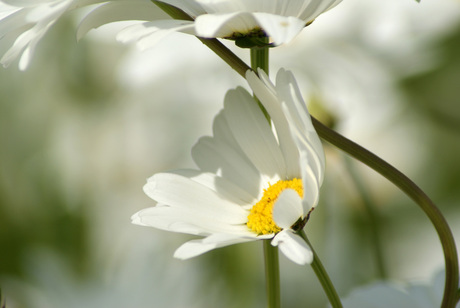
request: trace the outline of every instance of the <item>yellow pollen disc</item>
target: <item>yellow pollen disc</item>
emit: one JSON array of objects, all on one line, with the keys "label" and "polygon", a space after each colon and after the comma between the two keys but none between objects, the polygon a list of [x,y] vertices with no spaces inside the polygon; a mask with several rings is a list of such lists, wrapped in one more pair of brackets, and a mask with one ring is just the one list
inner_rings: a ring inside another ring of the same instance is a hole
[{"label": "yellow pollen disc", "polygon": [[303,195],[303,187],[301,179],[294,178],[294,179],[286,181],[281,180],[265,189],[262,197],[259,202],[252,207],[248,216],[247,226],[252,230],[259,235],[266,234],[277,233],[281,231],[281,228],[277,226],[273,220],[273,207],[276,200],[283,190],[289,188],[295,190],[302,199]]}]

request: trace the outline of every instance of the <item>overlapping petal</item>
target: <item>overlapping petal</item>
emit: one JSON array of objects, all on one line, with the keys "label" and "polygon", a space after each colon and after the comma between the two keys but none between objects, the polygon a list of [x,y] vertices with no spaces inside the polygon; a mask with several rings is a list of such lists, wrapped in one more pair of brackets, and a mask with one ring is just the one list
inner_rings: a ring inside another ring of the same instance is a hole
[{"label": "overlapping petal", "polygon": [[[290,162],[295,161],[298,165],[296,166],[291,164],[291,174],[302,178],[304,190],[304,214],[308,213],[312,207],[317,205],[319,198],[319,189],[323,180],[325,165],[324,151],[320,140],[314,129],[305,103],[303,100],[298,87],[292,73],[286,71],[282,69],[277,74],[276,85],[273,85],[266,74],[262,70],[258,71],[260,78],[253,72],[248,72],[246,77],[256,96],[259,97],[262,103],[272,117],[275,126],[279,135],[280,143],[285,148],[284,152],[285,157],[288,157]],[[296,174],[296,170],[302,174]],[[298,158],[293,160],[294,156]]]},{"label": "overlapping petal", "polygon": [[[170,27],[169,30],[183,32],[205,38],[226,38],[235,39],[247,35],[268,36],[274,45],[280,45],[290,41],[307,25],[320,15],[338,4],[342,0],[191,0],[187,1],[181,0],[166,0],[165,2],[178,8],[187,13],[194,20],[191,27],[186,29],[179,27]],[[165,32],[163,27],[159,27],[155,16],[149,24],[144,25],[152,28],[149,34],[137,39],[147,40],[147,36],[152,36],[153,43],[169,32]],[[123,38],[122,42],[136,40],[136,36],[132,40]],[[158,36],[157,31],[162,33]]]},{"label": "overlapping petal", "polygon": [[82,6],[103,2],[105,0],[38,0],[34,1],[30,0],[8,1],[4,0],[0,2],[0,12],[5,12],[7,13],[0,17],[0,41],[7,47],[11,42],[11,47],[5,51],[0,61],[3,66],[7,67],[17,58],[21,56],[19,67],[21,70],[25,70],[29,64],[37,44],[56,21],[66,12]]},{"label": "overlapping petal", "polygon": [[[159,204],[155,207],[140,211],[133,216],[133,223],[178,232],[187,233],[206,237],[185,243],[176,251],[175,256],[182,259],[193,257],[213,249],[233,244],[261,239],[272,239],[272,245],[277,246],[292,261],[299,264],[305,264],[312,261],[312,252],[303,239],[292,230],[293,225],[305,219],[311,208],[317,204],[324,170],[324,154],[321,148],[321,144],[313,129],[307,109],[300,106],[303,102],[296,85],[289,72],[280,69],[276,85],[271,83],[267,76],[259,71],[260,78],[253,73],[246,74],[249,84],[261,102],[272,116],[274,128],[270,125],[253,97],[243,88],[232,89],[226,94],[223,110],[215,117],[212,137],[202,137],[193,148],[192,155],[199,169],[195,170],[179,170],[157,174],[150,178],[144,188],[145,193]],[[274,202],[272,218],[281,231],[261,235],[246,225],[250,211],[272,184],[282,181],[289,181],[301,177],[303,185],[303,198],[293,189],[285,189],[276,198]],[[301,115],[291,115],[292,110],[304,113]]]}]

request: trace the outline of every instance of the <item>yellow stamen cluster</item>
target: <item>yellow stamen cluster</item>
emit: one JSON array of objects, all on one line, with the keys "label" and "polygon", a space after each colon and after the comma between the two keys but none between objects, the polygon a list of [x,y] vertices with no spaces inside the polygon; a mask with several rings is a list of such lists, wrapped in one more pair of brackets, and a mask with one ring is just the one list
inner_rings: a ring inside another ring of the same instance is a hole
[{"label": "yellow stamen cluster", "polygon": [[303,187],[301,179],[294,178],[294,179],[285,181],[281,180],[265,189],[262,197],[259,202],[252,207],[248,216],[247,226],[252,230],[259,235],[266,234],[277,233],[281,231],[281,228],[277,226],[273,220],[273,207],[276,200],[283,190],[289,188],[295,190],[302,199],[303,195]]}]

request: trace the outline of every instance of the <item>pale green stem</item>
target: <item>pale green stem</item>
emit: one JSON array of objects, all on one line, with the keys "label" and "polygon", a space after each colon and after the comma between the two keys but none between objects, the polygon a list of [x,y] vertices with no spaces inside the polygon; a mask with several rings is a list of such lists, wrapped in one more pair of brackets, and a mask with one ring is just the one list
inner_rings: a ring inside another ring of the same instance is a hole
[{"label": "pale green stem", "polygon": [[455,308],[456,302],[456,294],[459,283],[459,270],[456,246],[450,227],[442,214],[430,198],[413,182],[408,177],[379,157],[364,148],[327,127],[316,119],[312,117],[313,124],[320,137],[367,165],[386,178],[395,185],[414,201],[425,213],[432,223],[440,239],[444,255],[446,278],[443,299],[441,308]]},{"label": "pale green stem", "polygon": [[333,308],[341,308],[343,307],[337,292],[332,282],[323,265],[310,242],[304,230],[302,230],[298,233],[309,246],[313,254],[313,260],[311,266],[320,282],[322,287],[325,292],[328,299],[330,303]]},{"label": "pale green stem", "polygon": [[[263,243],[264,258],[266,283],[267,305],[270,308],[280,308],[280,281],[278,248],[271,245],[271,240],[264,240]],[[262,48],[251,48],[250,52],[251,64],[252,68],[256,71],[260,68],[268,74],[269,68],[269,51],[267,47]],[[268,121],[270,122],[270,118],[264,107],[256,97],[256,99],[259,107],[264,113]]]},{"label": "pale green stem", "polygon": [[383,251],[382,246],[380,232],[380,220],[376,211],[373,205],[372,199],[361,178],[354,167],[353,163],[349,157],[344,157],[345,166],[350,176],[356,187],[364,205],[366,215],[369,221],[369,228],[371,239],[371,243],[375,260],[377,267],[377,271],[379,278],[384,279],[387,277],[383,255]]},{"label": "pale green stem", "polygon": [[[431,200],[419,187],[403,174],[395,168],[377,156],[331,129],[312,117],[313,124],[319,136],[333,145],[347,153],[370,167],[385,177],[413,200],[425,213],[433,224],[440,239],[444,255],[446,279],[442,305],[441,308],[455,308],[457,300],[457,291],[459,283],[459,270],[456,246],[451,230],[445,219],[436,206]],[[208,39],[198,38],[228,64],[239,74],[244,78],[247,71],[251,68],[216,39]],[[168,4],[151,0],[173,18],[185,20],[194,20],[181,10]]]},{"label": "pale green stem", "polygon": [[280,299],[280,281],[278,248],[271,245],[271,240],[263,240],[264,259],[266,283],[267,303],[267,308],[279,308],[281,300]]},{"label": "pale green stem", "polygon": [[[256,72],[259,68],[263,70],[268,76],[269,72],[269,47],[254,47],[250,49],[251,68]],[[269,123],[271,123],[270,116],[264,107],[259,100],[255,97],[259,107],[261,109]],[[264,38],[265,43],[268,43],[268,37]]]}]

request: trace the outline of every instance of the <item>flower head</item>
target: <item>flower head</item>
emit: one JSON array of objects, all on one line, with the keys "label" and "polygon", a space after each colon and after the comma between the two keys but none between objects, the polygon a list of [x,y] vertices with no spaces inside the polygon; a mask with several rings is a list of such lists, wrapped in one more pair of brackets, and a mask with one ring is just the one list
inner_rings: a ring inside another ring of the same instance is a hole
[{"label": "flower head", "polygon": [[150,178],[144,188],[145,193],[157,202],[157,206],[142,210],[132,216],[133,223],[172,231],[204,236],[203,239],[188,241],[175,252],[175,257],[182,259],[190,258],[223,246],[262,239],[271,239],[272,245],[277,246],[288,258],[297,263],[304,264],[312,261],[312,251],[295,232],[304,226],[311,211],[317,204],[324,171],[325,158],[321,143],[311,123],[311,119],[291,73],[280,69],[277,78],[277,82],[274,86],[263,72],[259,72],[260,78],[252,72],[247,72],[247,81],[272,117],[273,129],[251,95],[242,88],[231,90],[226,95],[223,110],[215,117],[212,137],[202,137],[192,150],[192,156],[199,170],[180,170],[157,174]]},{"label": "flower head", "polygon": [[[193,20],[150,19],[149,21],[131,25],[119,33],[118,39],[123,42],[136,41],[141,49],[149,48],[166,35],[172,32],[183,32],[205,38],[229,38],[241,43],[242,39],[259,41],[261,37],[269,37],[273,45],[279,45],[290,41],[307,25],[321,14],[338,4],[342,0],[165,0],[164,2],[180,9],[189,15]],[[94,10],[92,14],[99,15],[102,9],[106,16],[115,16],[119,15],[118,9],[108,10],[104,5]],[[91,28],[90,22],[83,21],[83,33]]]}]

